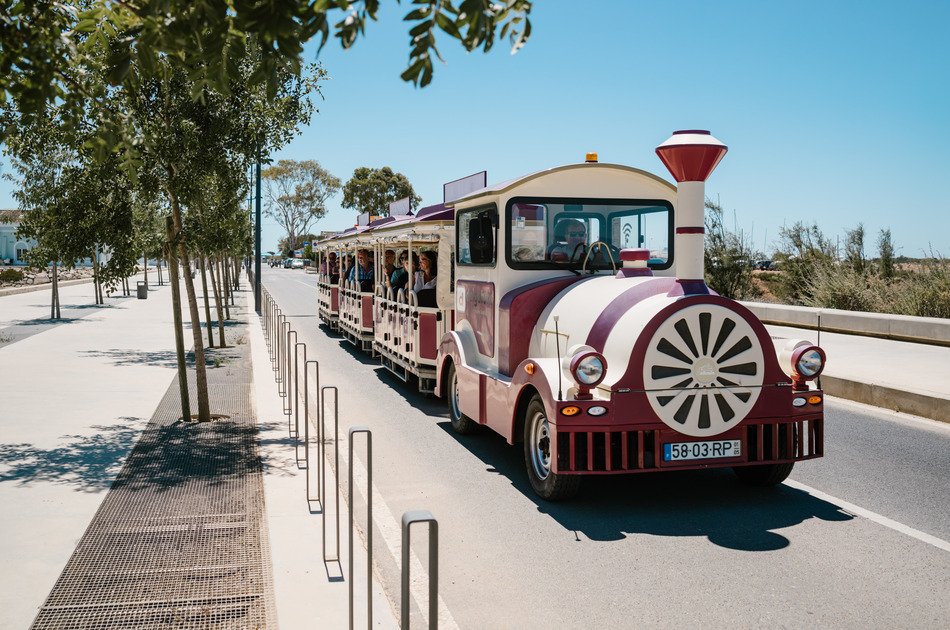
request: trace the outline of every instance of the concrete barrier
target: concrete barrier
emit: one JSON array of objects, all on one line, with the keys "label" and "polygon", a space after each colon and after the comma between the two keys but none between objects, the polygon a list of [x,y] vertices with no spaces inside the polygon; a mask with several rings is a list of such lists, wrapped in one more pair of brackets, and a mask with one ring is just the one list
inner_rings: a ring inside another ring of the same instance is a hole
[{"label": "concrete barrier", "polygon": [[822,331],[858,335],[943,346],[950,346],[950,319],[933,318],[805,307],[755,302],[741,302],[748,308],[764,323],[818,330],[819,326]]}]

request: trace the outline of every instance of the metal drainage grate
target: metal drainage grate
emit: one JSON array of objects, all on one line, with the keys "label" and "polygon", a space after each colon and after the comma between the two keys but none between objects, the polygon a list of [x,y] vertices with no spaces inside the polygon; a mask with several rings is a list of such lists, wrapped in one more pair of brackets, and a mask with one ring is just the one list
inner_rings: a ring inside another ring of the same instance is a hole
[{"label": "metal drainage grate", "polygon": [[264,628],[273,625],[273,599],[266,545],[262,480],[250,399],[251,371],[247,345],[234,347],[228,370],[208,369],[212,408],[231,415],[210,423],[181,423],[177,381],[173,382],[34,621],[33,629],[175,628],[192,629]]}]

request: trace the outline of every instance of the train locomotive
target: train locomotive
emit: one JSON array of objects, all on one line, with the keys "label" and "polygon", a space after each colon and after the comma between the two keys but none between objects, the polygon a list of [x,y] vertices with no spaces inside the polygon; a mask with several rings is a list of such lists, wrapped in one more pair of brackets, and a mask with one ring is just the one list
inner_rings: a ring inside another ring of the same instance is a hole
[{"label": "train locomotive", "polygon": [[[582,476],[729,467],[748,484],[773,485],[786,479],[795,462],[823,456],[823,393],[815,385],[827,359],[822,349],[803,340],[772,338],[749,309],[710,290],[704,282],[704,184],[728,149],[705,130],[677,131],[655,150],[677,183],[629,166],[601,163],[593,153],[582,163],[557,167],[488,187],[484,173],[448,184],[443,204],[368,222],[319,243],[318,314],[325,324],[376,357],[397,376],[446,401],[453,429],[464,435],[486,426],[524,449],[525,467],[532,488],[543,499],[560,501],[577,493]],[[348,254],[375,268],[371,283],[334,272],[332,258],[342,261]],[[384,264],[398,252],[405,256],[410,280],[405,287],[390,286]],[[416,262],[419,254],[428,255],[427,275],[423,275]],[[412,286],[415,277],[429,282]]]}]

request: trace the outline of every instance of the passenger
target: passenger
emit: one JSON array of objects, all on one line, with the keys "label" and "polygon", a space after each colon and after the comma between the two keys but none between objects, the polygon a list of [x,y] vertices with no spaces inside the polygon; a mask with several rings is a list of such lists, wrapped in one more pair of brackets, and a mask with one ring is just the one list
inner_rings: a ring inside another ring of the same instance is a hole
[{"label": "passenger", "polygon": [[436,307],[437,267],[437,253],[434,251],[423,251],[420,257],[420,271],[416,272],[413,290],[417,293],[417,304],[422,307]]},{"label": "passenger", "polygon": [[320,266],[320,273],[326,275],[338,275],[339,272],[336,252],[329,252],[323,259]]},{"label": "passenger", "polygon": [[389,278],[395,270],[395,251],[390,249],[386,249],[384,253],[384,261],[383,266],[386,278]]},{"label": "passenger", "polygon": [[372,252],[365,249],[359,249],[357,255],[357,265],[351,269],[348,278],[349,281],[358,283],[360,292],[373,292],[374,273]]},{"label": "passenger", "polygon": [[587,230],[585,224],[577,218],[562,219],[556,223],[554,234],[554,241],[548,249],[548,258],[553,261],[562,262],[577,260],[583,253],[584,247],[587,243]]},{"label": "passenger", "polygon": [[[405,288],[408,282],[409,275],[408,268],[408,262],[409,258],[407,252],[401,252],[398,260],[398,264],[387,280],[387,286],[395,291]],[[418,268],[418,259],[413,253],[413,261]]]},{"label": "passenger", "polygon": [[344,262],[342,272],[339,277],[340,281],[343,282],[347,281],[350,277],[353,271],[354,267],[354,260],[352,254],[347,254],[344,258]]}]

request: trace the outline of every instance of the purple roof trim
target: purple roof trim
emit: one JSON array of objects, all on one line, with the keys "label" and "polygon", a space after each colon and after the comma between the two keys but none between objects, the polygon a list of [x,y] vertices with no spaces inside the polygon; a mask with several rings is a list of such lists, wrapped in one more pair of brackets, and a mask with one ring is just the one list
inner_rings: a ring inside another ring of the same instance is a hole
[{"label": "purple roof trim", "polygon": [[419,210],[416,217],[416,221],[437,221],[454,220],[454,209],[447,209],[444,204],[437,204]]}]

